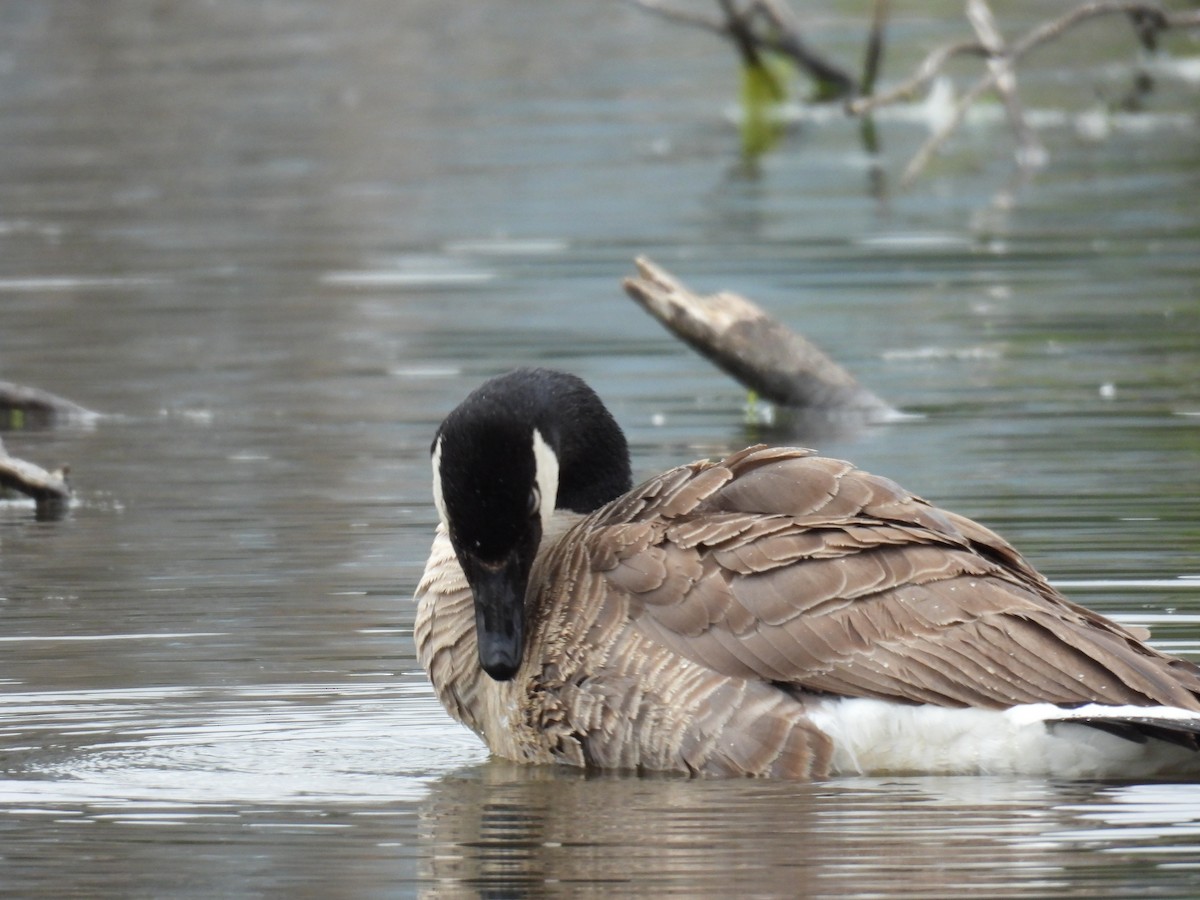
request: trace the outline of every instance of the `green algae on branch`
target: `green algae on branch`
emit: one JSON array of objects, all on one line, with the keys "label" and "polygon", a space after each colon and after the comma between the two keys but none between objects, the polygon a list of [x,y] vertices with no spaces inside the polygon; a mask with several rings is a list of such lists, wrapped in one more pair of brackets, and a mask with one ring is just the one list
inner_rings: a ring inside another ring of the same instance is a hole
[{"label": "green algae on branch", "polygon": [[741,126],[742,150],[745,157],[752,159],[761,155],[777,144],[783,133],[783,124],[778,108],[789,99],[789,85],[795,77],[795,68],[785,57],[769,52],[760,52],[754,61],[744,62],[741,69]]}]

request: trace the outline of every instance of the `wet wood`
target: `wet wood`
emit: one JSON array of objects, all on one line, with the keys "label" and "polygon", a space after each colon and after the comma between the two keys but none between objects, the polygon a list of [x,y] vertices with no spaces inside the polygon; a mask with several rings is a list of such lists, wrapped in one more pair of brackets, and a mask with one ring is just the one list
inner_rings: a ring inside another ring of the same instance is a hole
[{"label": "wet wood", "polygon": [[9,455],[0,441],[0,492],[4,489],[13,490],[34,498],[37,519],[48,520],[60,518],[65,512],[71,496],[71,489],[67,479],[69,468],[64,466],[54,471],[48,471],[33,463]]},{"label": "wet wood", "polygon": [[62,397],[40,389],[0,380],[0,429],[17,431],[29,428],[47,428],[66,421],[84,421],[96,418],[98,414]]},{"label": "wet wood", "polygon": [[786,327],[754,303],[728,291],[704,297],[695,294],[672,275],[643,256],[635,260],[640,277],[626,279],[623,284],[627,293],[671,332],[750,389],[774,403],[793,408],[828,411],[854,411],[869,417],[883,417],[895,411],[889,404],[860,384],[851,374],[810,341]]}]

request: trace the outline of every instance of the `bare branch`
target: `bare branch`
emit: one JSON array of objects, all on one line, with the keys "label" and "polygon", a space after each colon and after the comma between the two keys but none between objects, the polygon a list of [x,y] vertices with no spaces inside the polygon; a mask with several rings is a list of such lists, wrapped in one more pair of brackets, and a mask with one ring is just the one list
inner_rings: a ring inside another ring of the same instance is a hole
[{"label": "bare branch", "polygon": [[672,275],[643,256],[635,260],[640,276],[623,281],[626,292],[671,332],[743,384],[775,403],[795,408],[852,411],[870,417],[885,417],[895,411],[811,342],[792,331],[748,299],[726,292],[703,297],[694,293]]},{"label": "bare branch", "polygon": [[[1070,11],[1059,18],[1034,29],[1010,47],[1008,56],[1013,61],[1034,47],[1055,39],[1084,20],[1105,15],[1124,14],[1136,18],[1135,28],[1140,35],[1145,29],[1184,29],[1200,27],[1200,12],[1184,13],[1166,13],[1156,4],[1141,2],[1094,2],[1085,4]],[[884,92],[855,99],[846,106],[851,114],[861,115],[902,100],[909,99],[940,74],[953,58],[963,55],[986,57],[989,52],[979,40],[966,40],[942,46],[931,51],[917,68],[913,74]]]},{"label": "bare branch", "polygon": [[[958,100],[949,119],[917,152],[906,168],[901,180],[902,186],[911,183],[954,131],[960,126],[971,105],[988,90],[998,89],[1000,82],[1020,58],[1033,49],[1057,38],[1083,21],[1101,16],[1119,14],[1139,17],[1139,27],[1191,27],[1200,22],[1200,15],[1167,16],[1157,4],[1119,0],[1098,0],[1074,8],[1058,18],[1035,27],[1009,46],[1001,58],[1005,65],[991,65],[998,59],[981,40],[973,44],[989,59],[989,71]],[[953,45],[961,52],[972,44]],[[951,57],[948,53],[941,58],[943,63]],[[926,80],[937,74],[935,69]],[[934,57],[932,53],[926,64]]]},{"label": "bare branch", "polygon": [[0,380],[0,426],[17,430],[28,428],[43,428],[66,422],[87,423],[99,418],[98,414],[62,397],[40,389]]},{"label": "bare branch", "polygon": [[49,472],[34,464],[9,455],[0,441],[0,488],[12,489],[31,497],[35,500],[37,518],[42,519],[59,519],[65,510],[71,495],[71,489],[67,481],[68,468],[64,466],[53,472]]},{"label": "bare branch", "polygon": [[1200,11],[1195,12],[1185,13],[1174,12],[1165,14],[1165,27],[1171,29],[1187,29],[1200,27]]},{"label": "bare branch", "polygon": [[803,41],[799,23],[789,6],[781,0],[754,0],[747,15],[759,12],[773,28],[764,39],[768,47],[789,57],[820,84],[832,88],[836,96],[844,96],[860,92],[859,84],[845,70],[816,53]]},{"label": "bare branch", "polygon": [[760,66],[761,64],[750,23],[753,5],[745,15],[739,11],[732,0],[718,0],[718,4],[721,8],[725,17],[725,33],[736,46],[745,65]]},{"label": "bare branch", "polygon": [[625,0],[630,4],[642,10],[674,22],[700,28],[722,36],[727,36],[725,22],[721,18],[707,16],[687,10],[683,10],[663,4],[657,0]]},{"label": "bare branch", "polygon": [[[967,13],[977,37],[933,49],[909,77],[884,92],[856,98],[845,107],[850,114],[862,116],[884,106],[910,98],[936,78],[954,58],[966,55],[984,58],[988,71],[961,95],[948,118],[916,153],[903,174],[902,183],[911,183],[964,120],[971,106],[985,93],[994,89],[1001,97],[1018,143],[1017,158],[1022,167],[1042,165],[1046,151],[1027,119],[1016,92],[1016,64],[1027,53],[1058,38],[1087,20],[1112,15],[1125,15],[1142,47],[1153,47],[1161,30],[1200,28],[1200,11],[1168,12],[1159,3],[1130,0],[1087,0],[1052,20],[1037,25],[1017,39],[1006,44],[998,29],[986,0],[967,0]],[[804,45],[797,22],[785,0],[747,0],[743,7],[735,0],[716,0],[725,12],[724,20],[665,5],[661,0],[625,0],[639,8],[671,20],[709,30],[737,43],[744,58],[754,63],[757,52],[767,50],[786,55],[839,97],[859,92],[859,85],[840,68],[827,62]],[[883,23],[889,0],[875,0],[873,24],[863,71],[863,90],[871,91],[877,73]],[[768,24],[765,34],[752,29],[756,18]]]},{"label": "bare branch", "polygon": [[950,116],[943,124],[918,150],[906,168],[901,178],[901,186],[907,186],[917,177],[945,142],[961,124],[970,108],[981,96],[993,86],[992,81],[993,76],[990,74],[979,81],[960,97],[955,104]]},{"label": "bare branch", "polygon": [[961,55],[986,56],[988,51],[977,41],[962,41],[938,48],[931,52],[919,66],[913,75],[884,92],[858,98],[847,104],[847,110],[854,115],[862,115],[878,108],[911,98],[915,93],[937,77],[952,58]]},{"label": "bare branch", "polygon": [[873,93],[878,74],[881,69],[883,52],[884,32],[889,12],[889,0],[874,0],[872,14],[872,22],[865,54],[861,90],[865,94],[869,95]]},{"label": "bare branch", "polygon": [[[717,0],[725,13],[724,18],[706,16],[665,4],[658,0],[625,0],[634,6],[668,20],[709,31],[735,42],[743,58],[752,63],[757,63],[757,53],[763,51],[778,53],[790,59],[816,81],[840,96],[857,93],[857,81],[840,67],[810,49],[801,38],[798,25],[787,6],[777,0],[754,0],[741,12],[731,0]],[[753,24],[756,19],[764,20],[768,26],[765,33],[754,31]]]},{"label": "bare branch", "polygon": [[967,0],[967,17],[988,54],[987,67],[992,74],[997,92],[1001,95],[1010,122],[1018,141],[1018,162],[1023,167],[1038,168],[1045,164],[1048,154],[1033,128],[1029,124],[1016,92],[1016,75],[1012,60],[1007,54],[1005,43],[986,0]]}]

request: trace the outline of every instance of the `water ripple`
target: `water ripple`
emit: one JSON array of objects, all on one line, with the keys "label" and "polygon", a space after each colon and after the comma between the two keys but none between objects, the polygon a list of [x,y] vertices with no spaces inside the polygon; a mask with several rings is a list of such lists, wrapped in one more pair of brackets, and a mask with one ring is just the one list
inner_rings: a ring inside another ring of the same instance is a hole
[{"label": "water ripple", "polygon": [[486,759],[486,752],[474,737],[448,720],[426,684],[376,682],[359,684],[271,685],[219,691],[196,687],[17,693],[0,698],[0,717],[9,755],[25,758],[0,781],[0,805],[50,813],[88,808],[92,817],[210,815],[216,807],[253,807],[321,803],[377,804],[415,801],[424,795],[426,782],[446,770]]}]

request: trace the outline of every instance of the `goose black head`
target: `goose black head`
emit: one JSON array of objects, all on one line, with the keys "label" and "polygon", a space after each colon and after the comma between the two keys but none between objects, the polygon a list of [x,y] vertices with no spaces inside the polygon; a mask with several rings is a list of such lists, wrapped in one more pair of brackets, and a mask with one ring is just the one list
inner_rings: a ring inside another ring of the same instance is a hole
[{"label": "goose black head", "polygon": [[432,445],[433,489],[436,505],[473,594],[480,666],[495,680],[510,680],[520,667],[524,649],[526,597],[530,572],[543,534],[556,508],[589,513],[626,492],[632,485],[625,436],[598,397],[579,377],[547,369],[520,369],[488,381],[469,395],[440,425]]}]

